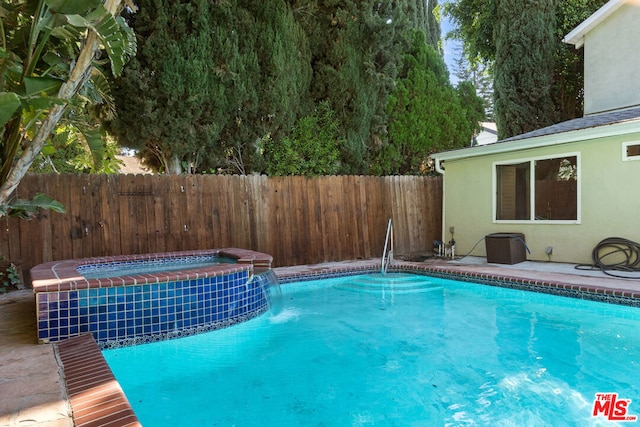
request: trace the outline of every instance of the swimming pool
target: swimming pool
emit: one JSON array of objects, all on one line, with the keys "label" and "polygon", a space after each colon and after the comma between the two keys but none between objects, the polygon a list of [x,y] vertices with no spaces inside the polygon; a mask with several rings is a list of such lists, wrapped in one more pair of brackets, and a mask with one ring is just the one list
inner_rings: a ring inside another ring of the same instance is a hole
[{"label": "swimming pool", "polygon": [[351,425],[615,425],[604,420],[602,407],[593,417],[596,393],[617,393],[618,399],[631,399],[627,415],[640,414],[640,381],[637,374],[640,360],[640,309],[436,278],[420,277],[425,283],[401,284],[374,292],[363,275],[282,285],[282,304],[279,312],[267,314],[227,329],[169,341],[104,351],[105,357],[143,425],[240,425],[244,426],[301,425],[347,426]]}]

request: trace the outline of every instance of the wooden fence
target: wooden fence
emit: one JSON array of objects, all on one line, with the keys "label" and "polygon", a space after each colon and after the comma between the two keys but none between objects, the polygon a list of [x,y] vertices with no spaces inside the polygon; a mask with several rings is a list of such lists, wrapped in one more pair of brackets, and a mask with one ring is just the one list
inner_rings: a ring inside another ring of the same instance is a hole
[{"label": "wooden fence", "polygon": [[403,176],[375,177],[364,176],[288,177],[199,175],[177,176],[133,175],[48,175],[29,175],[23,179],[15,196],[30,199],[37,191],[46,194],[64,203],[67,214],[44,212],[31,221],[2,218],[5,232],[0,234],[0,253],[10,260],[20,262],[25,272],[35,265],[47,261],[86,257],[231,247],[245,248],[272,254],[275,266],[294,265],[381,256],[388,219],[393,217],[396,255],[431,250],[433,239],[439,239],[441,229],[442,183],[440,178]]}]

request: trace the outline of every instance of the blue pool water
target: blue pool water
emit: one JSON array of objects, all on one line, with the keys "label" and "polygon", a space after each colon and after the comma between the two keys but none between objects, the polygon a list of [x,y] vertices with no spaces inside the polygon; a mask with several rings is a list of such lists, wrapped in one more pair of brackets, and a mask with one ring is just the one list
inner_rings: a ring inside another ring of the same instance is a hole
[{"label": "blue pool water", "polygon": [[562,426],[617,425],[601,417],[592,417],[595,394],[601,392],[617,393],[620,399],[631,399],[627,415],[640,415],[640,309],[435,278],[401,279],[384,288],[378,281],[362,276],[282,285],[282,300],[275,313],[269,313],[233,327],[180,339],[104,351],[104,355],[144,426],[475,426]]}]

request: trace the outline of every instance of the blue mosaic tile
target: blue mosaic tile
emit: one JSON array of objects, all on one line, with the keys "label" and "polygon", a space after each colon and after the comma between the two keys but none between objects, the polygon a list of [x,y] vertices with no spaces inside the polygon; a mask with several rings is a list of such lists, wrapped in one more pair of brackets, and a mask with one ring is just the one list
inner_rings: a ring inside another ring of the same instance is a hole
[{"label": "blue mosaic tile", "polygon": [[278,281],[272,271],[255,277],[249,283],[249,271],[242,271],[227,275],[195,280],[60,292],[41,293],[37,294],[38,310],[38,338],[45,342],[55,341],[88,332],[92,333],[100,345],[122,342],[155,341],[158,337],[173,338],[177,332],[181,336],[189,335],[195,330],[211,330],[237,323],[237,319],[249,319],[267,311],[267,300],[262,289]]}]

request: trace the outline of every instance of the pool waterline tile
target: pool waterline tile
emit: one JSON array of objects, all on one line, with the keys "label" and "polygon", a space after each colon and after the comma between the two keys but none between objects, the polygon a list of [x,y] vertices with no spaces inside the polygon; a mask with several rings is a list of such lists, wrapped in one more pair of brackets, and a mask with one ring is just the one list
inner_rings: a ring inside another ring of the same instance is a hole
[{"label": "pool waterline tile", "polygon": [[[596,301],[607,303],[640,307],[640,285],[635,285],[639,281],[610,279],[601,279],[563,274],[547,274],[539,272],[509,271],[510,275],[498,267],[488,267],[476,268],[470,265],[453,265],[439,259],[426,262],[415,262],[395,261],[389,268],[388,272],[405,272],[478,283],[527,291],[551,294],[573,298]],[[375,260],[367,261],[350,261],[342,263],[330,263],[314,266],[300,266],[276,268],[276,273],[281,283],[285,283],[338,277],[368,273],[380,273],[380,261]],[[622,283],[630,283],[636,289],[624,289],[616,288]]]}]

